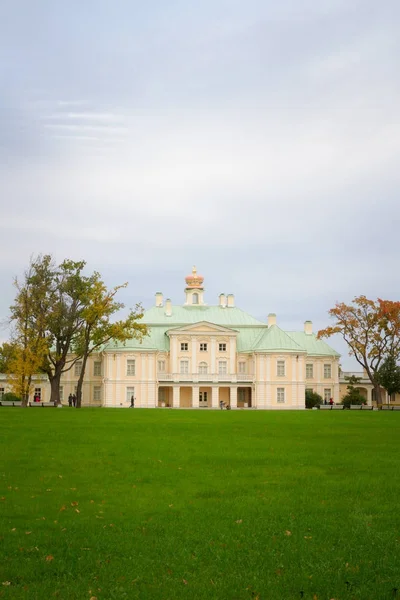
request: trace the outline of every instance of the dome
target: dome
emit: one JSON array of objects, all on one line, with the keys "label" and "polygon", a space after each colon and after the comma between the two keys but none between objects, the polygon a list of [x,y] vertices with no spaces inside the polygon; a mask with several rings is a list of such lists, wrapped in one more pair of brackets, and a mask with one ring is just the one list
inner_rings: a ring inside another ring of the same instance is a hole
[{"label": "dome", "polygon": [[187,286],[191,288],[201,288],[204,280],[204,277],[197,273],[196,267],[194,266],[192,270],[192,274],[187,276],[185,279]]}]

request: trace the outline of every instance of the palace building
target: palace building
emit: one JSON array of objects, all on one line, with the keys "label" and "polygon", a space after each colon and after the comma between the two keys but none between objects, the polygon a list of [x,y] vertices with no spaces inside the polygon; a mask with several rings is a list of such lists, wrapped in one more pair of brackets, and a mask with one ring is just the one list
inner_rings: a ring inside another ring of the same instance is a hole
[{"label": "palace building", "polygon": [[[234,294],[220,294],[217,305],[205,304],[203,278],[194,267],[192,273],[185,278],[184,303],[176,305],[168,298],[164,300],[162,293],[156,292],[154,306],[145,311],[143,320],[147,325],[149,334],[142,341],[132,340],[126,344],[110,343],[99,353],[91,356],[87,366],[81,405],[101,405],[107,407],[129,407],[133,396],[137,408],[154,408],[158,407],[218,409],[221,402],[233,409],[305,409],[305,389],[312,389],[328,400],[332,398],[339,403],[339,354],[313,333],[311,320],[305,322],[303,331],[284,331],[278,326],[276,314],[269,314],[266,322],[258,320],[236,306]],[[70,393],[74,393],[81,366],[78,360],[73,369],[63,375],[61,392],[64,405]],[[50,391],[47,381],[39,381],[34,385],[44,401],[49,401]]]}]

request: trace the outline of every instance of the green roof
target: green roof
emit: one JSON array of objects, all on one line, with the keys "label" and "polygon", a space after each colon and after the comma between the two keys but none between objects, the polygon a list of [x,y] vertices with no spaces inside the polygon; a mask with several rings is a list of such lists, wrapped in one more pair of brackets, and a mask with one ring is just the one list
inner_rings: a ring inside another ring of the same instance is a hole
[{"label": "green roof", "polygon": [[317,339],[315,334],[307,334],[303,332],[285,332],[276,325],[268,326],[237,307],[205,306],[185,306],[172,306],[172,317],[165,316],[165,307],[153,307],[146,311],[141,322],[147,324],[149,335],[143,338],[141,342],[135,339],[130,340],[124,344],[116,342],[110,342],[104,350],[169,351],[170,341],[167,333],[170,329],[206,321],[212,324],[228,327],[237,331],[237,352],[306,352],[311,356],[339,356],[341,355],[323,341]]},{"label": "green roof", "polygon": [[316,334],[307,334],[304,332],[286,332],[292,339],[306,350],[308,355],[313,356],[334,356],[339,357],[341,354],[336,351],[325,342],[322,340],[317,339]]},{"label": "green roof", "polygon": [[300,352],[304,352],[306,349],[297,343],[285,332],[276,325],[272,325],[263,332],[255,344],[254,351],[258,352],[263,351],[272,352],[270,351]]},{"label": "green roof", "polygon": [[195,306],[191,305],[186,306],[172,305],[172,316],[165,316],[165,307],[158,307],[154,306],[145,312],[142,322],[147,324],[156,325],[166,324],[170,327],[181,325],[185,325],[205,321],[223,326],[233,327],[242,326],[266,326],[264,322],[259,321],[244,311],[236,307],[228,307],[200,305]]}]

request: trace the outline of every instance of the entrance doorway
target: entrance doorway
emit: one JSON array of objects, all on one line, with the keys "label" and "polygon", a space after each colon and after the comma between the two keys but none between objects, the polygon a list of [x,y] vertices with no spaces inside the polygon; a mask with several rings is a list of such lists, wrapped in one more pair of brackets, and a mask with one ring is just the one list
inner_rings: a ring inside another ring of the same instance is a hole
[{"label": "entrance doorway", "polygon": [[207,407],[208,405],[208,392],[206,391],[200,391],[199,394],[199,407]]}]

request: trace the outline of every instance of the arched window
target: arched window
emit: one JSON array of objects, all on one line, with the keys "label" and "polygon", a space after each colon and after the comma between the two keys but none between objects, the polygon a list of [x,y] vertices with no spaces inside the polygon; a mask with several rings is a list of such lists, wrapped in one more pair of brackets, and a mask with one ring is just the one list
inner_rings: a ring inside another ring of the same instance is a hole
[{"label": "arched window", "polygon": [[199,297],[198,293],[193,293],[192,296],[192,304],[198,304],[199,302]]},{"label": "arched window", "polygon": [[208,373],[208,366],[206,362],[200,362],[199,365],[199,374],[203,374],[203,375]]}]

